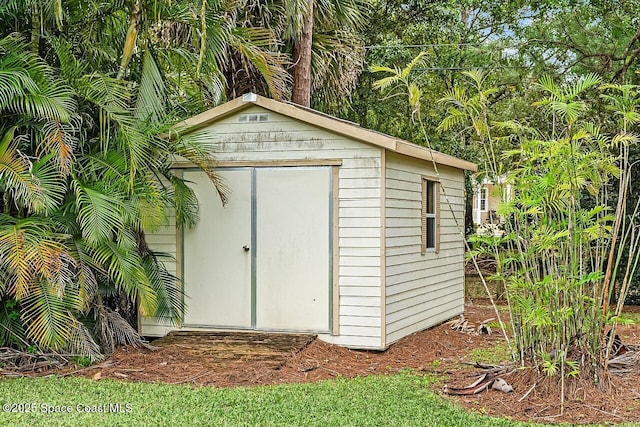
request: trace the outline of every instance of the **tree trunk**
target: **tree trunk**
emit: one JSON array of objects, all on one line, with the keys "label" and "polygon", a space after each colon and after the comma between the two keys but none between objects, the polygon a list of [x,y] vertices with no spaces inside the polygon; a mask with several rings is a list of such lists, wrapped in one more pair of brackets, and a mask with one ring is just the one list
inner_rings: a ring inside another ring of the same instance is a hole
[{"label": "tree trunk", "polygon": [[294,66],[293,69],[293,79],[292,102],[306,107],[310,107],[311,93],[311,60],[313,27],[313,9],[314,7],[313,0],[309,0],[309,9],[307,14],[304,19],[302,31],[300,39],[295,42],[293,53]]},{"label": "tree trunk", "polygon": [[137,36],[138,33],[141,15],[141,4],[140,0],[135,0],[130,15],[130,24],[126,35],[125,44],[123,50],[121,62],[117,76],[118,80],[123,78],[128,67],[135,49]]}]

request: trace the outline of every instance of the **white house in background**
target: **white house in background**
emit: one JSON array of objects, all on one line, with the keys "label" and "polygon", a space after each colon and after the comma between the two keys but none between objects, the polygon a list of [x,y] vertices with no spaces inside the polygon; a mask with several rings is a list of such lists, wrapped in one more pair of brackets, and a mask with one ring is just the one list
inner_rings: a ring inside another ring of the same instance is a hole
[{"label": "white house in background", "polygon": [[[501,220],[496,212],[500,201],[496,186],[493,181],[485,178],[480,183],[476,182],[473,183],[474,193],[472,207],[472,212],[473,222],[476,226],[487,223],[499,223]],[[511,185],[506,183],[505,190],[507,195],[511,194]],[[501,180],[506,180],[506,178],[501,178]]]},{"label": "white house in background", "polygon": [[[175,260],[166,266],[182,280],[188,308],[180,325],[174,327],[149,317],[141,320],[141,332],[148,336],[161,336],[172,330],[232,329],[270,331],[312,332],[329,342],[354,348],[383,349],[408,334],[436,325],[462,313],[464,300],[463,240],[454,220],[464,226],[464,170],[476,171],[474,164],[295,105],[248,94],[180,123],[178,132],[207,135],[215,145],[217,170],[232,191],[229,203],[223,207],[209,179],[191,164],[177,161],[174,172],[189,181],[200,202],[200,221],[194,229],[177,230],[173,220],[162,229],[146,236],[152,249],[174,254]],[[441,186],[445,187],[448,198],[441,196]],[[434,172],[433,162],[438,164],[439,176]]]}]

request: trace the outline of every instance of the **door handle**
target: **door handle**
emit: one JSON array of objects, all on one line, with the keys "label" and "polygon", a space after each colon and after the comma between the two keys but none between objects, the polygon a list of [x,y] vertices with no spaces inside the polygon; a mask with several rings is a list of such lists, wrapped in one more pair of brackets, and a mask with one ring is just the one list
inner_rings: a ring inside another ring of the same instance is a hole
[{"label": "door handle", "polygon": [[247,245],[244,245],[243,248],[245,252],[248,252],[250,249],[251,248]]}]

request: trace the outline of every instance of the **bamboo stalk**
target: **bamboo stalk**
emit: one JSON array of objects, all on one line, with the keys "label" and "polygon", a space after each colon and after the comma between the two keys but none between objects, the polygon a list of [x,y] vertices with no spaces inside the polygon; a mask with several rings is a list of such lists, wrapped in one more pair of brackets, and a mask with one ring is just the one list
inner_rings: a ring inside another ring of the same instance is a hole
[{"label": "bamboo stalk", "polygon": [[[606,266],[607,267],[603,285],[603,316],[606,316],[608,312],[609,300],[610,300],[609,293],[610,284],[613,273],[613,261],[616,249],[617,240],[620,229],[620,223],[624,218],[619,215],[617,215],[614,220],[614,225],[608,259]],[[621,144],[620,147],[622,155],[623,166],[621,169],[620,183],[618,193],[618,199],[616,209],[616,213],[619,213],[623,211],[623,201],[626,200],[626,194],[627,188],[623,183],[627,181],[626,168],[626,164],[628,161],[628,154],[624,144]]]}]

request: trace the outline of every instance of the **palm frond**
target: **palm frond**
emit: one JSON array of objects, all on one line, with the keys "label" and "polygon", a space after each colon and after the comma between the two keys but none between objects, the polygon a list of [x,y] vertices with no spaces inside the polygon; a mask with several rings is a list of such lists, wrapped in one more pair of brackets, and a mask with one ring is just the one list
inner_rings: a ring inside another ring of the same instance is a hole
[{"label": "palm frond", "polygon": [[155,176],[150,173],[148,173],[138,178],[132,193],[128,200],[124,202],[125,221],[127,225],[135,228],[148,229],[153,229],[166,223],[166,211],[165,207],[170,203],[170,199],[163,189],[161,184]]},{"label": "palm frond", "polygon": [[159,123],[165,115],[165,103],[166,90],[163,77],[151,52],[148,49],[144,54],[140,81],[137,93],[134,115],[137,119],[143,122],[149,120],[154,123]]},{"label": "palm frond", "polygon": [[157,296],[142,266],[142,262],[138,254],[137,247],[133,238],[128,232],[122,232],[118,237],[120,242],[104,241],[89,250],[95,262],[103,266],[109,277],[113,282],[118,290],[123,291],[132,301],[139,300],[141,313],[146,316],[151,316],[157,309]]},{"label": "palm frond", "polygon": [[[373,88],[377,90],[384,90],[397,84],[401,81],[400,76],[396,74],[397,75],[388,76],[375,81],[372,85]],[[378,72],[372,65],[370,68],[373,72]]]},{"label": "palm frond", "polygon": [[[32,212],[39,213],[45,212],[52,205],[46,203],[50,199],[43,192],[44,190],[39,181],[32,172],[37,163],[38,167],[37,171],[42,171],[43,163],[38,161],[34,164],[31,160],[17,149],[17,145],[14,140],[7,147],[6,143],[11,136],[12,131],[10,131],[4,136],[2,145],[0,148],[0,187],[5,192],[11,195],[12,199],[19,207],[27,209]],[[52,195],[56,195],[57,188],[48,187],[45,191],[53,191]]]},{"label": "palm frond", "polygon": [[267,30],[242,28],[235,28],[229,40],[229,46],[239,53],[244,60],[258,71],[267,85],[271,94],[274,99],[281,99],[286,91],[291,78],[284,68],[288,61],[288,57],[278,52],[274,52],[263,49],[261,45],[265,43],[272,43],[273,37]]},{"label": "palm frond", "polygon": [[14,346],[23,347],[26,340],[26,334],[25,327],[19,315],[20,309],[19,303],[14,299],[12,299],[2,292],[0,292],[0,342],[2,346]]},{"label": "palm frond", "polygon": [[474,82],[476,88],[479,90],[484,86],[484,82],[487,76],[487,74],[481,69],[471,69],[473,70],[464,71],[462,74],[466,76],[471,80]]},{"label": "palm frond", "polygon": [[424,60],[428,53],[423,51],[421,52],[408,63],[402,70],[400,76],[404,80],[406,80],[415,67],[423,64]]},{"label": "palm frond", "polygon": [[340,103],[351,94],[357,83],[363,66],[365,53],[363,41],[357,33],[341,30],[318,34],[314,34],[312,45],[311,67],[312,89],[315,99],[330,103]]},{"label": "palm frond", "polygon": [[467,115],[462,111],[458,109],[450,106],[447,110],[447,116],[444,117],[441,122],[436,129],[438,131],[447,131],[454,128],[454,127],[464,125],[467,120]]},{"label": "palm frond", "polygon": [[196,131],[180,137],[174,141],[173,150],[175,154],[185,158],[204,171],[214,185],[224,205],[228,201],[229,189],[223,178],[218,175],[214,169],[215,163],[212,153],[212,138],[209,130],[205,130]]},{"label": "palm frond", "polygon": [[104,356],[101,351],[100,347],[86,326],[80,322],[74,322],[70,327],[70,337],[68,347],[70,353],[89,357],[92,362],[97,362],[103,360]]},{"label": "palm frond", "polygon": [[156,293],[158,301],[156,311],[154,315],[155,318],[161,319],[176,325],[182,320],[185,310],[184,296],[181,284],[177,277],[169,273],[162,262],[162,259],[172,260],[171,255],[151,251],[143,257],[144,268]]},{"label": "palm frond", "polygon": [[134,329],[116,312],[100,304],[94,308],[95,314],[95,333],[99,340],[101,345],[105,352],[112,353],[119,345],[130,345],[136,347],[148,345],[138,333],[135,329]]},{"label": "palm frond", "polygon": [[78,322],[71,313],[72,306],[70,306],[64,296],[59,294],[57,287],[51,285],[47,280],[36,280],[31,284],[27,293],[20,301],[23,308],[22,315],[26,325],[27,336],[37,342],[44,347],[55,350],[63,349],[69,343],[71,336],[70,326]]},{"label": "palm frond", "polygon": [[57,121],[48,121],[42,126],[41,131],[43,135],[38,144],[36,151],[36,155],[40,156],[50,154],[54,154],[58,170],[62,176],[69,175],[75,156],[74,152],[78,143],[77,129],[81,126],[67,124]]},{"label": "palm frond", "polygon": [[366,25],[369,8],[371,7],[367,2],[360,0],[316,0],[314,8],[314,25],[317,25],[321,30],[325,30],[336,27],[342,28],[346,28],[354,32],[361,29]]},{"label": "palm frond", "polygon": [[79,60],[73,53],[73,44],[70,40],[57,36],[49,35],[47,39],[55,51],[59,64],[59,69],[63,77],[69,82],[73,82],[82,76],[89,67],[87,63]]},{"label": "palm frond", "polygon": [[58,285],[62,294],[65,283],[69,283],[69,269],[74,267],[73,259],[68,253],[63,243],[67,236],[56,233],[52,230],[50,219],[33,216],[18,220],[7,215],[0,215],[0,263],[2,270],[8,273],[8,281],[2,284],[5,291],[20,301],[29,295],[31,285],[36,281],[42,278],[50,281],[49,286]]},{"label": "palm frond", "polygon": [[4,109],[16,98],[20,96],[25,96],[29,93],[35,93],[39,90],[38,80],[41,80],[48,72],[48,67],[33,54],[29,51],[25,42],[14,34],[0,39],[0,110]]},{"label": "palm frond", "polygon": [[54,210],[62,203],[66,190],[66,182],[60,174],[53,160],[54,152],[32,163],[31,174],[33,178],[33,182],[37,184],[38,191],[30,198],[31,209],[38,214],[47,214]]},{"label": "palm frond", "polygon": [[553,78],[548,75],[544,75],[546,76],[541,77],[537,85],[547,92],[551,98],[558,100],[562,99],[562,95],[561,91],[557,86]]},{"label": "palm frond", "polygon": [[94,270],[101,271],[103,266],[95,263],[87,249],[84,240],[76,236],[67,240],[67,246],[70,254],[73,258],[77,267],[75,270],[75,276],[76,290],[78,294],[80,305],[75,309],[82,313],[86,313],[89,309],[98,289],[98,284]]},{"label": "palm frond", "polygon": [[590,73],[583,76],[573,85],[568,87],[565,92],[565,97],[568,99],[574,99],[589,89],[600,84],[602,81],[602,77],[594,73]]},{"label": "palm frond", "polygon": [[122,216],[122,201],[110,194],[106,194],[97,189],[91,187],[82,183],[78,179],[74,179],[72,183],[75,194],[77,208],[78,220],[81,227],[83,239],[84,237],[90,245],[97,244],[103,241],[111,240],[115,232],[120,230],[124,227]]},{"label": "palm frond", "polygon": [[170,183],[170,187],[168,189],[173,197],[172,198],[175,211],[176,225],[189,228],[195,226],[199,220],[198,205],[198,200],[192,188],[187,185],[183,179],[176,177],[174,174],[170,173],[164,176]]}]

